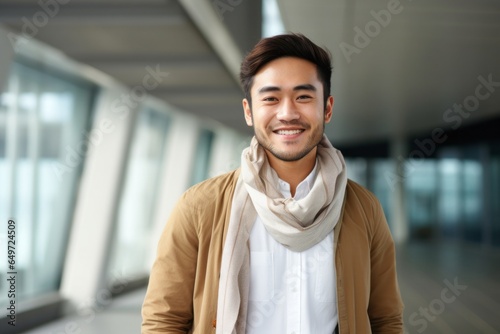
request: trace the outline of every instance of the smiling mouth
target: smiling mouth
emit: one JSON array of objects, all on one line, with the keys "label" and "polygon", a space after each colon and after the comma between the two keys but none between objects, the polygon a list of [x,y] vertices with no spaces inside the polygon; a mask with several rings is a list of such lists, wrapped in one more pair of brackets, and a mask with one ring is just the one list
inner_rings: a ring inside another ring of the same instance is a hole
[{"label": "smiling mouth", "polygon": [[301,129],[297,129],[295,130],[281,130],[273,131],[277,134],[282,135],[293,135],[301,133],[305,130]]}]

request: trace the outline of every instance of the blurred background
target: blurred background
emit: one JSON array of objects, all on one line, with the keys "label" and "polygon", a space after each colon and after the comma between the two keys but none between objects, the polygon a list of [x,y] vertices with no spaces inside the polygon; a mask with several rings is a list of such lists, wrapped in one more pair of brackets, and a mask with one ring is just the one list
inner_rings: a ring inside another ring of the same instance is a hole
[{"label": "blurred background", "polygon": [[[346,159],[349,177],[369,188],[380,198],[396,244],[400,287],[405,302],[405,333],[500,333],[500,2],[489,0],[345,0],[119,0],[0,0],[0,292],[1,333],[139,333],[140,310],[160,233],[179,196],[193,184],[239,167],[240,152],[251,140],[252,130],[244,123],[238,79],[240,61],[260,38],[286,32],[300,32],[331,51],[334,61],[331,92],[335,99],[333,122],[325,130],[333,145],[342,150]],[[15,303],[15,326],[9,325],[12,299]],[[7,247],[15,234],[15,250]]]}]

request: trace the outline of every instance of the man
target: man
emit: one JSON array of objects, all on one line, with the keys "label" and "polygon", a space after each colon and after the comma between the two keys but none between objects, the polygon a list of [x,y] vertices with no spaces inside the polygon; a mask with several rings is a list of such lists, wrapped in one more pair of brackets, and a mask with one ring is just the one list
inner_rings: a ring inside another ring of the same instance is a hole
[{"label": "man", "polygon": [[254,128],[255,135],[249,148],[243,151],[241,169],[198,184],[185,193],[173,211],[162,235],[143,307],[142,333],[335,333],[403,333],[402,316],[403,307],[397,285],[394,245],[381,206],[372,193],[346,178],[345,165],[341,153],[333,147],[323,133],[325,124],[331,120],[334,99],[330,94],[331,61],[327,52],[302,35],[288,34],[261,40],[243,61],[240,76],[245,95],[243,106],[246,123]]}]

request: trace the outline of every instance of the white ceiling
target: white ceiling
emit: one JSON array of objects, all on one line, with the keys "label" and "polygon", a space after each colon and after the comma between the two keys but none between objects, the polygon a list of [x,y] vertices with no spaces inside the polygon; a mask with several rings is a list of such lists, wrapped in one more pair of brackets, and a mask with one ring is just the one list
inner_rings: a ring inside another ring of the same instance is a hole
[{"label": "white ceiling", "polygon": [[[492,76],[493,80],[500,83],[500,2],[489,0],[403,0],[399,3],[395,0],[324,0],[320,1],[278,0],[286,30],[303,33],[332,52],[334,63],[332,94],[335,98],[334,119],[327,129],[329,136],[338,143],[347,144],[429,133],[436,127],[450,127],[450,123],[442,119],[446,111],[475,93],[479,76]],[[242,22],[260,27],[261,21],[248,8],[250,0],[226,2],[236,4],[220,18],[211,0],[93,0],[72,0],[65,5],[35,34],[35,38],[55,47],[80,62],[91,65],[130,86],[140,84],[148,66],[157,66],[170,74],[152,94],[186,111],[215,119],[240,131],[250,132],[244,122],[241,106],[242,95],[237,82],[237,62],[248,50],[242,49],[238,35],[243,37]],[[0,0],[0,23],[22,34],[26,17],[29,21],[42,9],[36,0]],[[369,44],[353,54],[349,62],[340,49],[341,42],[355,46],[355,26],[364,30],[367,23],[375,30],[376,26],[372,11],[387,10],[391,3],[400,13],[391,15],[390,23],[373,33]],[[463,121],[470,123],[500,114],[500,87],[488,99],[481,101],[479,109]]]}]

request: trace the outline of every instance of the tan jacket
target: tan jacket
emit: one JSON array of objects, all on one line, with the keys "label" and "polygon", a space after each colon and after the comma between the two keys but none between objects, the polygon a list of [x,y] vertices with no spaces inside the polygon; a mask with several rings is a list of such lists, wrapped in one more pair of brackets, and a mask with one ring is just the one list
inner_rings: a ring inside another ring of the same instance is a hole
[{"label": "tan jacket", "polygon": [[[219,275],[224,241],[228,226],[233,195],[239,170],[208,180],[189,189],[178,202],[162,234],[158,247],[157,257],[152,269],[147,292],[142,311],[142,334],[163,333],[195,333],[204,334],[215,333]],[[380,204],[373,194],[349,179],[347,186],[342,220],[334,228],[335,262],[336,268],[339,324],[340,334],[390,333],[403,333],[402,315],[403,307],[397,282],[394,244]]]}]

